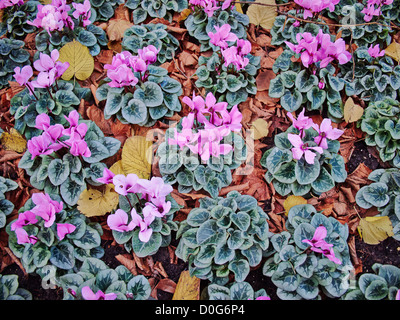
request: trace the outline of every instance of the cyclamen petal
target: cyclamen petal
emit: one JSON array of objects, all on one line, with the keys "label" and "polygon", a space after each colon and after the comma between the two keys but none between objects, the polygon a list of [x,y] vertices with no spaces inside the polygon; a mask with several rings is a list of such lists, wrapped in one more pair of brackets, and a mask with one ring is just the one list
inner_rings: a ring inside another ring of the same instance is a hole
[{"label": "cyclamen petal", "polygon": [[58,223],[56,224],[57,228],[57,233],[59,240],[63,240],[67,234],[69,234],[75,231],[76,230],[76,226],[73,225],[68,223]]}]

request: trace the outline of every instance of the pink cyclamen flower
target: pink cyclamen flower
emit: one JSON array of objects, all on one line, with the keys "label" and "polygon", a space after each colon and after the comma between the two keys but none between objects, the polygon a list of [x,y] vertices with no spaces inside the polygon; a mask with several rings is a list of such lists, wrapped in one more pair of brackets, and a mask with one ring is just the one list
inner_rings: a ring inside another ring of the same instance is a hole
[{"label": "pink cyclamen flower", "polygon": [[89,286],[84,286],[86,287],[83,287],[81,292],[82,294],[82,298],[85,300],[115,300],[117,297],[118,296],[114,293],[108,293],[106,294],[99,290],[95,293],[91,290]]},{"label": "pink cyclamen flower", "polygon": [[36,70],[41,72],[44,71],[44,72],[49,71],[55,67],[55,64],[59,57],[59,51],[55,48],[50,54],[50,56],[44,53],[40,52],[39,57],[39,59],[34,62],[34,66]]},{"label": "pink cyclamen flower", "polygon": [[17,228],[15,231],[15,233],[17,237],[17,243],[20,244],[26,244],[26,243],[30,244],[34,244],[37,242],[38,238],[35,236],[29,235],[26,230],[25,230],[22,228]]},{"label": "pink cyclamen flower", "polygon": [[[136,228],[136,226],[140,227],[139,235],[138,236],[140,241],[147,243],[150,239],[153,232],[153,229],[149,227],[153,220],[154,220],[155,216],[151,214],[146,215],[145,214],[143,218],[138,214],[137,214],[136,210],[133,208],[131,212],[132,220],[132,222],[134,222]],[[145,213],[149,213],[147,212],[143,212],[143,214]]]},{"label": "pink cyclamen flower", "polygon": [[20,5],[24,4],[24,0],[4,0],[0,2],[0,9],[2,9],[16,5]]},{"label": "pink cyclamen flower", "polygon": [[148,201],[152,201],[157,198],[163,199],[173,191],[173,190],[172,186],[164,182],[164,180],[160,177],[152,177],[151,180],[141,179],[138,181],[139,185],[141,185],[142,189],[142,198],[144,198]]},{"label": "pink cyclamen flower", "polygon": [[131,66],[135,72],[139,72],[141,73],[146,71],[147,69],[147,65],[146,61],[138,56],[132,56],[129,61],[130,68]]},{"label": "pink cyclamen flower", "polygon": [[42,136],[37,136],[30,139],[27,143],[27,147],[32,156],[31,159],[33,160],[36,156],[41,155],[49,155],[58,150],[62,148],[62,145],[55,143],[53,143],[49,135],[40,135]]},{"label": "pink cyclamen flower", "polygon": [[215,33],[211,32],[208,32],[208,36],[210,37],[210,42],[214,45],[224,49],[228,48],[228,42],[233,42],[239,39],[238,38],[234,33],[230,32],[231,31],[231,27],[229,24],[225,24],[220,27],[216,25],[215,24],[214,28],[216,31]]},{"label": "pink cyclamen flower", "polygon": [[195,117],[194,113],[191,113],[187,116],[182,118],[182,128],[179,133],[175,127],[174,130],[174,137],[168,139],[168,143],[171,145],[177,145],[179,146],[181,150],[193,140],[196,135],[196,132],[195,134],[193,129],[194,121],[194,117]]},{"label": "pink cyclamen flower", "polygon": [[115,190],[118,194],[126,196],[129,193],[137,193],[142,191],[140,183],[141,179],[135,174],[129,174],[127,175],[119,174],[113,176],[112,181]]},{"label": "pink cyclamen flower", "polygon": [[242,126],[241,122],[243,117],[242,113],[239,110],[237,105],[236,105],[231,108],[230,113],[226,112],[222,113],[223,125],[231,131],[238,132],[241,130]]},{"label": "pink cyclamen flower", "polygon": [[271,300],[271,298],[267,296],[260,296],[255,299],[256,300]]},{"label": "pink cyclamen flower", "polygon": [[239,53],[238,48],[237,46],[233,46],[226,49],[222,49],[221,52],[224,59],[224,64],[227,68],[231,65],[232,65],[236,67],[237,71],[244,69],[248,65],[249,61],[248,57],[243,56]]},{"label": "pink cyclamen flower", "polygon": [[38,216],[39,216],[45,221],[44,226],[48,228],[52,226],[55,221],[56,213],[60,213],[63,208],[63,202],[59,202],[52,200],[48,194],[38,193],[34,193],[31,197],[36,206],[30,210]]},{"label": "pink cyclamen flower", "polygon": [[303,109],[298,116],[297,119],[289,112],[287,112],[287,116],[289,117],[293,124],[292,123],[293,127],[294,127],[300,131],[300,135],[303,139],[304,134],[304,130],[306,130],[311,127],[312,127],[313,123],[313,120],[307,116],[303,115],[305,114],[305,109]]},{"label": "pink cyclamen flower", "polygon": [[320,12],[325,9],[329,9],[331,12],[335,10],[335,5],[339,3],[341,1],[339,0],[295,0],[295,3],[299,5],[305,9],[304,12],[303,18],[306,19],[313,16],[313,12],[314,13]]},{"label": "pink cyclamen flower", "polygon": [[159,52],[159,50],[153,45],[149,45],[145,47],[142,47],[144,48],[138,50],[138,55],[142,60],[146,62],[146,64],[152,64],[156,62],[157,60],[157,55]]},{"label": "pink cyclamen flower", "polygon": [[191,99],[187,96],[183,97],[182,101],[186,104],[193,110],[196,115],[199,113],[203,113],[206,112],[205,103],[204,99],[200,96],[196,96],[194,91],[193,94],[192,99]]},{"label": "pink cyclamen flower", "polygon": [[313,124],[312,127],[318,132],[318,136],[314,138],[315,143],[324,149],[328,149],[328,146],[327,139],[334,140],[338,139],[344,132],[345,131],[335,128],[333,128],[331,124],[332,122],[331,120],[326,118],[321,123],[319,127],[318,124]]},{"label": "pink cyclamen flower", "polygon": [[11,230],[14,231],[18,228],[22,228],[24,226],[37,223],[38,221],[34,212],[28,210],[28,211],[23,212],[18,215],[18,219],[14,222],[13,222],[11,226]]},{"label": "pink cyclamen flower", "polygon": [[102,177],[97,179],[98,182],[105,184],[109,184],[113,183],[113,178],[115,175],[112,171],[107,168],[104,168],[103,171],[103,175]]},{"label": "pink cyclamen flower", "polygon": [[14,77],[17,82],[22,86],[27,84],[29,80],[33,75],[33,70],[31,66],[25,66],[21,68],[19,67],[14,68],[14,73],[15,71]]},{"label": "pink cyclamen flower", "polygon": [[82,22],[84,27],[92,23],[91,22],[89,19],[91,15],[91,4],[89,0],[85,0],[83,4],[77,3],[72,3],[73,8],[74,6],[75,11],[73,13],[73,17],[76,19],[80,19],[78,18],[82,17]]},{"label": "pink cyclamen flower", "polygon": [[134,86],[138,83],[138,79],[135,76],[132,70],[129,66],[123,64],[112,70],[108,70],[107,75],[112,81],[108,83],[110,87],[115,87],[119,88],[127,86]]},{"label": "pink cyclamen flower", "polygon": [[299,135],[292,134],[288,133],[288,138],[291,143],[291,144],[295,147],[291,149],[293,155],[293,159],[300,160],[303,155],[304,154],[306,162],[310,164],[314,164],[314,160],[316,155],[312,150],[313,150],[321,154],[323,153],[323,151],[322,147],[310,147],[305,143],[304,143]]},{"label": "pink cyclamen flower", "polygon": [[35,81],[34,79],[31,83],[34,88],[47,88],[51,87],[54,83],[56,78],[57,72],[58,71],[54,68],[47,72],[40,72],[37,77]]},{"label": "pink cyclamen flower", "polygon": [[107,223],[111,230],[114,230],[120,232],[125,232],[132,231],[136,226],[136,222],[132,220],[131,222],[128,222],[129,218],[127,213],[123,210],[121,209],[117,209],[114,214],[109,215],[107,219]]},{"label": "pink cyclamen flower", "polygon": [[66,235],[71,233],[75,231],[76,227],[76,226],[73,225],[68,223],[58,223],[56,224],[57,228],[57,234],[60,241],[64,239]]},{"label": "pink cyclamen flower", "polygon": [[380,50],[379,45],[380,44],[376,44],[374,47],[372,43],[371,45],[367,51],[368,51],[369,55],[373,58],[375,58],[380,57],[385,55],[385,50]]},{"label": "pink cyclamen flower", "polygon": [[69,152],[74,156],[79,156],[90,157],[91,155],[91,151],[88,146],[86,142],[79,133],[73,131],[70,137],[70,138],[64,141],[65,144],[70,147],[70,148]]},{"label": "pink cyclamen flower", "polygon": [[318,253],[321,253],[329,259],[337,264],[341,264],[341,261],[337,258],[336,258],[332,249],[333,245],[328,243],[324,240],[327,235],[327,231],[325,227],[321,225],[317,227],[315,231],[312,239],[303,239],[302,242],[307,244],[309,245],[311,250]]}]

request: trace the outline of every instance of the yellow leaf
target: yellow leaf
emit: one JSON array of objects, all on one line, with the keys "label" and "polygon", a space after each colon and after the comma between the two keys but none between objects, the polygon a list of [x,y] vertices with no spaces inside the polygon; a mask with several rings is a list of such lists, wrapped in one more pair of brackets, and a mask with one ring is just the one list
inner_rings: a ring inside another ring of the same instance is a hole
[{"label": "yellow leaf", "polygon": [[109,21],[106,30],[107,36],[108,34],[109,41],[120,41],[123,37],[125,30],[129,28],[133,25],[132,23],[126,20],[120,19],[114,19]]},{"label": "yellow leaf", "polygon": [[385,49],[385,54],[390,57],[397,61],[398,62],[400,62],[400,44],[394,41]]},{"label": "yellow leaf", "polygon": [[14,151],[18,153],[24,153],[27,147],[27,142],[25,138],[15,129],[11,128],[9,133],[7,132],[3,132],[0,137],[0,142],[4,150],[10,150]]},{"label": "yellow leaf", "polygon": [[[259,25],[265,29],[269,30],[273,27],[275,19],[277,15],[276,7],[272,6],[267,6],[255,4],[251,4],[248,8],[246,15],[247,14],[251,23],[257,26]],[[275,0],[261,0],[257,2],[267,5],[276,5]]]},{"label": "yellow leaf", "polygon": [[140,136],[133,136],[126,140],[122,150],[122,167],[125,173],[125,174],[134,173],[141,179],[149,179],[151,171],[151,164],[153,152],[152,151],[152,142],[146,140],[146,137]]},{"label": "yellow leaf", "polygon": [[191,277],[189,272],[190,271],[186,270],[181,273],[181,274],[176,287],[172,300],[199,300],[200,292],[200,279],[196,277],[195,276]]},{"label": "yellow leaf", "polygon": [[344,118],[345,122],[349,123],[358,121],[362,116],[364,111],[364,109],[360,106],[354,103],[353,99],[350,96],[346,101],[344,107]]},{"label": "yellow leaf", "polygon": [[59,61],[64,62],[68,62],[70,65],[68,69],[64,73],[62,76],[62,80],[70,80],[75,76],[79,80],[85,80],[90,77],[94,69],[94,60],[90,53],[88,48],[77,41],[73,40],[62,47],[59,51],[60,52]]},{"label": "yellow leaf", "polygon": [[285,200],[283,204],[283,206],[285,210],[285,214],[288,215],[289,210],[296,205],[307,204],[307,200],[300,196],[290,195]]},{"label": "yellow leaf", "polygon": [[370,217],[362,218],[359,223],[358,230],[362,239],[365,243],[373,245],[378,244],[385,239],[394,235],[393,231],[393,227],[391,222],[388,216],[382,216],[380,217]]},{"label": "yellow leaf", "polygon": [[242,7],[240,3],[235,3],[235,5],[236,11],[242,14],[243,14],[243,12]]},{"label": "yellow leaf", "polygon": [[180,22],[186,20],[188,16],[192,13],[192,10],[188,8],[186,9],[184,9],[180,14],[179,19],[178,17],[178,22]]},{"label": "yellow leaf", "polygon": [[125,174],[124,169],[123,171],[122,160],[120,160],[116,162],[108,169],[116,175],[121,174]]},{"label": "yellow leaf", "polygon": [[104,192],[94,189],[84,190],[81,194],[79,199],[77,203],[79,211],[83,214],[88,217],[97,216],[102,216],[116,209],[118,205],[119,201],[119,195],[112,190],[112,185],[107,185]]},{"label": "yellow leaf", "polygon": [[258,119],[254,121],[251,125],[251,129],[253,130],[252,134],[254,139],[257,140],[267,136],[269,132],[269,123],[263,119],[259,118]]}]

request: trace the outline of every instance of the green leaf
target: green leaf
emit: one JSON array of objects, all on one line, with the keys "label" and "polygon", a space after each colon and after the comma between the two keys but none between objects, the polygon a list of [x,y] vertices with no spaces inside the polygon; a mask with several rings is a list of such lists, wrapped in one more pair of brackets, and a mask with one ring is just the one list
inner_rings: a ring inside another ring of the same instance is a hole
[{"label": "green leaf", "polygon": [[250,216],[245,212],[240,211],[240,212],[237,213],[233,212],[230,214],[230,218],[231,220],[240,230],[245,231],[249,228],[251,220]]},{"label": "green leaf", "polygon": [[58,268],[66,270],[70,270],[75,266],[74,250],[73,246],[70,244],[65,242],[61,242],[63,243],[60,243],[56,246],[52,246],[50,249],[51,253],[50,262]]},{"label": "green leaf", "polygon": [[80,104],[80,100],[72,91],[62,90],[58,90],[57,92],[56,90],[55,98],[57,102],[58,103],[62,105],[63,107],[76,106]]},{"label": "green leaf", "polygon": [[81,185],[77,183],[69,178],[67,178],[60,186],[60,193],[63,199],[68,205],[72,206],[76,204],[79,199],[80,194],[86,189],[86,185]]},{"label": "green leaf", "polygon": [[317,179],[320,173],[320,165],[319,161],[315,161],[315,163],[314,164],[310,164],[302,157],[301,159],[297,161],[295,169],[296,178],[298,183],[302,185],[310,184],[311,183]]},{"label": "green leaf", "polygon": [[326,93],[325,91],[318,88],[318,87],[314,87],[309,91],[307,93],[307,99],[311,102],[311,106],[310,109],[313,110],[317,110],[321,108],[326,99]]},{"label": "green leaf", "polygon": [[347,177],[347,172],[345,166],[344,160],[342,156],[338,154],[333,154],[331,159],[328,160],[328,162],[331,167],[331,175],[335,182],[341,183],[345,181]]},{"label": "green leaf", "polygon": [[197,232],[196,236],[196,240],[199,245],[206,244],[210,244],[215,243],[217,236],[218,231],[220,230],[215,220],[208,220],[200,226]]},{"label": "green leaf", "polygon": [[50,180],[53,185],[58,186],[62,184],[68,177],[70,173],[69,167],[69,163],[61,160],[62,159],[53,159],[50,163],[48,167],[48,176]]},{"label": "green leaf", "polygon": [[319,175],[318,178],[311,183],[311,187],[316,191],[321,193],[326,192],[330,190],[335,187],[335,182],[332,177],[327,170],[323,167],[322,167]]},{"label": "green leaf", "polygon": [[[149,107],[155,107],[160,105],[164,102],[163,101],[164,96],[162,90],[158,84],[150,81],[147,81],[142,85],[141,90],[141,94],[142,100],[148,108]],[[136,96],[136,92],[139,92],[136,89],[135,93],[134,97],[137,98]]]},{"label": "green leaf", "polygon": [[228,74],[226,78],[227,84],[227,89],[232,92],[236,92],[238,90],[242,87],[242,84],[238,77],[234,75],[230,74]]},{"label": "green leaf", "polygon": [[222,265],[232,260],[235,256],[235,250],[230,249],[226,243],[225,244],[217,246],[216,249],[214,258],[214,262],[219,265]]},{"label": "green leaf", "polygon": [[299,109],[302,104],[303,101],[303,97],[299,90],[295,89],[294,89],[292,93],[290,90],[285,90],[285,91],[280,101],[281,105],[286,111],[293,112]]},{"label": "green leaf", "polygon": [[147,279],[142,275],[139,275],[134,277],[128,282],[127,286],[127,290],[128,292],[133,294],[134,300],[147,300],[150,296],[151,291],[151,287]]},{"label": "green leaf", "polygon": [[83,249],[92,249],[96,247],[100,246],[101,242],[100,233],[99,235],[98,231],[89,226],[87,226],[85,232],[82,237],[78,239],[74,239],[73,241],[75,245]]},{"label": "green leaf", "polygon": [[318,295],[319,294],[318,281],[314,278],[306,278],[302,277],[299,282],[299,284],[296,290],[297,293],[303,298],[309,300],[315,299]]},{"label": "green leaf", "polygon": [[280,182],[290,184],[295,182],[296,181],[295,168],[296,164],[294,161],[290,161],[281,165],[274,175],[273,174],[274,178]]},{"label": "green leaf", "polygon": [[388,195],[388,188],[386,184],[382,183],[373,183],[366,187],[364,193],[363,191],[363,196],[366,201],[372,204],[377,207],[382,207],[386,205],[389,202],[390,198]]},{"label": "green leaf", "polygon": [[285,88],[284,83],[281,76],[280,78],[279,74],[276,78],[272,79],[271,79],[270,83],[269,92],[269,96],[272,98],[280,98],[284,95],[285,91]]},{"label": "green leaf", "polygon": [[229,263],[228,268],[230,270],[234,273],[236,282],[243,282],[246,278],[248,275],[250,271],[250,267],[248,261],[244,259],[240,259],[238,260],[234,259]]},{"label": "green leaf", "polygon": [[296,244],[301,250],[305,250],[309,245],[305,243],[301,242],[306,239],[312,240],[315,230],[315,229],[311,224],[307,223],[303,222],[305,223],[300,223],[296,228],[293,235],[294,240]]},{"label": "green leaf", "polygon": [[122,107],[123,105],[124,97],[123,95],[114,93],[110,91],[111,92],[108,92],[106,104],[104,109],[104,113],[108,115],[112,115],[117,113]]},{"label": "green leaf", "polygon": [[156,232],[152,234],[148,242],[144,242],[140,241],[138,237],[139,233],[139,229],[135,229],[132,238],[132,248],[135,253],[138,257],[146,257],[146,256],[155,254],[158,250],[162,243],[162,237],[160,233]]},{"label": "green leaf", "polygon": [[230,300],[250,300],[254,299],[254,291],[250,284],[246,282],[237,282],[232,285],[230,289]]},{"label": "green leaf", "polygon": [[281,262],[273,275],[272,275],[271,279],[272,281],[277,287],[282,289],[286,291],[295,291],[297,288],[299,284],[300,276],[296,274],[291,265],[289,262]]},{"label": "green leaf", "polygon": [[266,167],[271,174],[275,174],[279,169],[282,164],[292,161],[293,158],[292,153],[290,150],[282,149],[276,147],[272,149],[266,160]]},{"label": "green leaf", "polygon": [[192,226],[196,227],[201,225],[206,221],[209,219],[210,214],[208,210],[200,208],[195,208],[191,210],[187,217],[187,222]]},{"label": "green leaf", "polygon": [[250,266],[253,267],[257,266],[261,261],[262,259],[262,248],[257,245],[253,245],[249,248],[244,250],[241,250],[241,253],[248,259],[249,263]]},{"label": "green leaf", "polygon": [[307,92],[311,90],[313,86],[319,85],[318,84],[318,78],[314,75],[309,75],[307,74],[307,70],[303,70],[298,73],[295,83],[297,89],[301,92]]},{"label": "green leaf", "polygon": [[127,106],[122,107],[122,115],[126,121],[127,121],[132,124],[137,124],[142,123],[146,121],[148,112],[147,113],[147,108],[145,102],[138,99],[132,99],[128,102]]}]

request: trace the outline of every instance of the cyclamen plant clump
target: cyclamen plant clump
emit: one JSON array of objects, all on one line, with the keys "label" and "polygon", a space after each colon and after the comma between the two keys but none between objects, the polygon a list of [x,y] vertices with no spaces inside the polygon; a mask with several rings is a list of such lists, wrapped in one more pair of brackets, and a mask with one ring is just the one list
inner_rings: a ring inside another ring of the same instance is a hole
[{"label": "cyclamen plant clump", "polygon": [[228,107],[231,108],[236,105],[247,100],[249,94],[256,94],[257,88],[255,82],[255,76],[260,66],[260,57],[253,56],[250,52],[252,47],[250,42],[245,39],[240,39],[232,32],[229,24],[225,24],[220,27],[214,26],[215,31],[209,32],[210,44],[216,49],[210,57],[201,56],[199,59],[199,66],[196,72],[198,79],[195,85],[205,88],[207,93],[211,92],[216,97],[218,101],[224,101],[228,102]]},{"label": "cyclamen plant clump", "polygon": [[79,106],[80,100],[85,98],[90,92],[89,88],[83,89],[77,84],[74,85],[60,79],[62,75],[69,66],[68,62],[63,63],[58,61],[59,55],[59,51],[55,49],[49,54],[40,53],[38,58],[33,65],[35,69],[39,72],[36,78],[32,79],[33,75],[33,70],[31,66],[15,67],[13,77],[21,86],[25,86],[26,89],[14,96],[11,100],[10,112],[15,116],[15,128],[28,139],[40,134],[40,130],[36,128],[36,119],[39,114],[46,113],[55,123],[66,124],[65,115],[74,110],[74,106]]},{"label": "cyclamen plant clump", "polygon": [[400,269],[394,265],[375,263],[372,267],[373,273],[365,273],[361,275],[357,281],[357,287],[349,290],[342,298],[342,300],[400,300]]},{"label": "cyclamen plant clump", "polygon": [[193,0],[189,2],[189,8],[191,8],[192,12],[185,21],[185,25],[190,35],[197,39],[200,43],[200,50],[203,52],[214,48],[210,42],[210,39],[208,35],[209,32],[214,32],[215,25],[216,26],[220,27],[225,24],[230,25],[232,32],[240,39],[245,39],[247,35],[246,31],[249,24],[249,19],[247,15],[237,12],[235,7],[230,0],[221,1],[211,0]]},{"label": "cyclamen plant clump", "polygon": [[175,52],[179,46],[179,42],[172,34],[168,32],[166,25],[159,23],[155,24],[150,22],[149,24],[139,25],[134,25],[126,30],[125,30],[122,42],[121,44],[123,49],[137,55],[139,50],[140,50],[144,47],[151,45],[155,47],[158,51],[157,56],[157,60],[151,65],[158,66],[168,61],[172,60],[175,55]]},{"label": "cyclamen plant clump", "polygon": [[335,187],[335,183],[344,182],[347,176],[343,157],[338,154],[340,143],[336,140],[342,135],[343,131],[332,127],[330,119],[324,119],[320,125],[313,123],[312,119],[304,115],[305,110],[303,110],[296,119],[288,112],[288,116],[293,121],[293,125],[286,130],[288,131],[275,135],[274,141],[275,146],[264,153],[260,162],[267,170],[265,177],[268,183],[272,183],[275,189],[280,195],[284,196],[291,194],[300,196],[313,194],[317,195],[330,190]]},{"label": "cyclamen plant clump", "polygon": [[18,188],[18,184],[14,181],[13,180],[2,177],[0,177],[0,228],[3,228],[6,224],[6,217],[11,214],[14,209],[14,205],[10,200],[6,199],[5,193],[14,190]]},{"label": "cyclamen plant clump", "polygon": [[321,291],[330,298],[338,298],[344,295],[349,287],[349,277],[352,267],[347,240],[349,232],[347,225],[343,225],[332,217],[328,217],[317,211],[311,204],[293,206],[289,211],[286,223],[286,231],[273,235],[270,239],[271,246],[264,256],[268,257],[263,267],[263,274],[271,278],[272,282],[277,286],[277,295],[281,300],[318,299]]},{"label": "cyclamen plant clump", "polygon": [[79,263],[88,257],[102,258],[104,250],[101,246],[101,236],[103,232],[100,224],[92,222],[84,216],[76,209],[68,209],[61,200],[58,195],[50,195],[46,193],[34,193],[32,196],[19,211],[18,218],[8,224],[6,230],[9,236],[9,247],[16,256],[21,259],[21,262],[26,272],[39,274],[44,280],[48,274],[59,275],[65,274]]},{"label": "cyclamen plant clump", "polygon": [[365,209],[369,209],[375,207],[379,212],[379,216],[388,216],[393,227],[393,239],[400,240],[400,173],[400,169],[396,168],[389,168],[387,169],[377,169],[371,172],[367,179],[373,182],[360,188],[357,193],[355,199],[358,206]]},{"label": "cyclamen plant clump", "polygon": [[0,3],[0,10],[3,9],[3,13],[2,20],[0,23],[0,36],[6,35],[5,36],[11,39],[22,39],[28,34],[36,31],[36,27],[27,23],[31,20],[36,16],[37,11],[38,1],[32,0],[26,2],[18,0],[19,1],[13,0],[5,0]]},{"label": "cyclamen plant clump", "polygon": [[166,182],[172,185],[177,183],[179,192],[189,192],[193,189],[197,191],[203,189],[213,197],[217,197],[220,189],[230,184],[232,180],[231,170],[238,167],[246,158],[247,152],[245,144],[240,135],[242,115],[235,105],[230,111],[226,110],[229,105],[225,102],[218,102],[212,93],[208,93],[205,99],[194,94],[192,98],[184,97],[183,101],[190,107],[191,113],[187,116],[182,118],[177,127],[167,129],[164,142],[159,145],[157,152],[160,172]]},{"label": "cyclamen plant clump", "polygon": [[10,39],[6,38],[2,38],[0,41],[0,89],[4,88],[9,86],[9,81],[13,81],[14,69],[18,67],[22,67],[30,63],[29,59],[30,57],[29,53],[24,47],[24,42],[20,40]]},{"label": "cyclamen plant clump", "polygon": [[114,269],[107,266],[105,262],[96,258],[86,258],[83,262],[79,269],[74,272],[56,278],[56,282],[63,290],[63,300],[146,300],[150,298],[151,288],[149,281],[142,275],[138,275],[134,276],[125,266],[119,265]]},{"label": "cyclamen plant clump", "polygon": [[133,55],[128,51],[124,51],[113,57],[112,64],[106,64],[108,78],[106,83],[99,87],[96,93],[97,98],[101,101],[106,100],[104,111],[105,117],[107,119],[114,115],[122,122],[147,126],[152,126],[157,120],[161,119],[165,116],[172,116],[175,111],[179,112],[181,107],[178,97],[182,92],[181,84],[176,80],[169,77],[167,70],[161,67],[152,66],[157,60],[158,50],[154,45],[149,45],[138,50],[138,55]]},{"label": "cyclamen plant clump", "polygon": [[20,287],[19,286],[18,275],[15,274],[3,275],[0,274],[0,300],[32,300],[33,298],[32,294],[27,290]]},{"label": "cyclamen plant clump", "polygon": [[96,179],[102,176],[102,172],[106,165],[100,161],[116,153],[119,150],[121,142],[116,139],[111,137],[105,137],[102,131],[91,121],[82,121],[78,112],[74,110],[66,118],[69,125],[67,128],[60,124],[51,125],[49,116],[45,114],[39,115],[36,120],[36,128],[42,130],[42,134],[31,138],[27,144],[28,149],[25,153],[20,162],[19,167],[25,169],[30,176],[30,181],[32,185],[38,189],[61,195],[62,199],[69,205],[72,206],[76,204],[80,195],[86,188],[87,183],[97,185]]},{"label": "cyclamen plant clump", "polygon": [[186,220],[182,221],[177,232],[177,238],[181,238],[175,252],[178,257],[189,264],[189,271],[191,275],[201,279],[206,279],[215,284],[222,285],[227,284],[232,273],[236,282],[244,282],[249,273],[251,267],[255,267],[262,261],[263,251],[268,250],[270,233],[268,223],[269,217],[257,204],[257,200],[253,196],[243,195],[236,191],[231,191],[225,197],[211,198],[203,198],[199,200],[200,206],[191,210]]},{"label": "cyclamen plant clump", "polygon": [[109,215],[107,219],[107,223],[109,227],[113,232],[114,237],[119,244],[125,244],[126,249],[135,253],[140,257],[155,254],[159,248],[169,245],[171,238],[171,230],[177,230],[178,226],[173,220],[173,215],[180,207],[170,195],[173,189],[169,184],[164,183],[163,179],[158,177],[154,177],[149,180],[145,179],[141,179],[135,174],[124,175],[120,174],[116,175],[107,169],[104,169],[103,176],[96,181],[106,184],[113,184],[116,192],[120,195],[119,208],[114,213]]},{"label": "cyclamen plant clump", "polygon": [[172,0],[168,1],[158,0],[148,0],[144,1],[134,0],[128,0],[125,4],[126,7],[132,10],[132,16],[134,24],[137,25],[145,21],[148,17],[157,18],[162,18],[170,22],[172,21],[173,15],[177,12],[181,12],[188,7],[188,0]]},{"label": "cyclamen plant clump", "polygon": [[51,4],[45,5],[38,5],[38,12],[36,17],[30,24],[39,28],[44,28],[37,35],[35,39],[36,45],[38,51],[47,53],[55,49],[59,49],[67,43],[76,40],[88,48],[91,55],[95,56],[99,54],[102,46],[106,46],[108,42],[107,36],[104,30],[97,26],[93,25],[90,19],[91,13],[91,6],[89,0],[85,0],[84,4],[72,3],[72,7],[66,3],[66,0],[53,0]]},{"label": "cyclamen plant clump", "polygon": [[256,292],[248,282],[242,281],[244,282],[236,282],[232,283],[227,286],[223,286],[216,284],[211,284],[207,287],[207,291],[209,300],[271,300],[264,289],[257,290]]},{"label": "cyclamen plant clump", "polygon": [[390,98],[387,98],[381,101],[371,102],[365,110],[362,117],[358,123],[358,125],[362,131],[366,133],[365,141],[366,145],[371,146],[376,148],[382,161],[391,163],[394,167],[400,167],[400,155],[398,149],[398,147],[400,136],[398,121],[398,116],[400,112],[400,105],[398,101]]},{"label": "cyclamen plant clump", "polygon": [[[306,109],[310,110],[320,110],[327,104],[329,117],[335,119],[340,119],[343,117],[342,108],[342,99],[340,93],[344,87],[344,82],[336,75],[336,69],[330,64],[336,61],[341,65],[346,63],[351,59],[351,55],[345,48],[345,43],[343,39],[339,39],[334,42],[331,41],[331,36],[325,33],[320,29],[315,37],[309,32],[297,34],[296,38],[297,44],[285,42],[290,49],[285,51],[279,56],[274,64],[273,69],[274,73],[279,73],[276,78],[271,80],[269,91],[269,95],[274,98],[280,98],[280,103],[285,110],[292,112],[298,110],[305,100],[307,103]],[[293,55],[293,51],[301,60],[301,64],[289,60]]]}]

